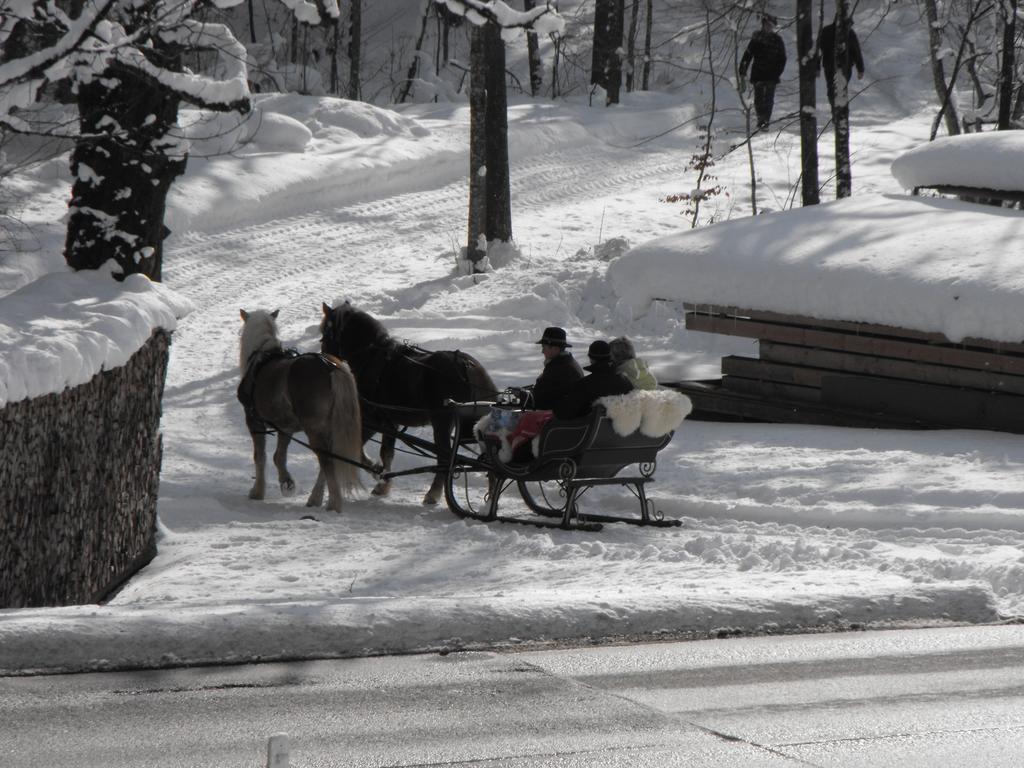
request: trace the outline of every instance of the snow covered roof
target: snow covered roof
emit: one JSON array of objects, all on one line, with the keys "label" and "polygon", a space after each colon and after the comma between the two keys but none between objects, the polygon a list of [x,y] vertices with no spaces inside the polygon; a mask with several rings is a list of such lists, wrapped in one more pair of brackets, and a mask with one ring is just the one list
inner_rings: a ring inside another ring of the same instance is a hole
[{"label": "snow covered roof", "polygon": [[1021,267],[1021,245],[1024,241],[1024,212],[942,199],[881,195],[867,195],[800,209],[738,220],[659,238],[640,245],[610,264],[609,277],[616,292],[634,312],[641,313],[652,300],[660,298],[694,303],[773,311],[826,319],[867,322],[943,334],[954,342],[970,337],[1009,342],[1024,341],[1024,271]]},{"label": "snow covered roof", "polygon": [[892,163],[891,170],[898,182],[906,189],[941,186],[967,187],[1006,191],[1024,191],[1024,131],[993,131],[940,138],[904,153]]}]

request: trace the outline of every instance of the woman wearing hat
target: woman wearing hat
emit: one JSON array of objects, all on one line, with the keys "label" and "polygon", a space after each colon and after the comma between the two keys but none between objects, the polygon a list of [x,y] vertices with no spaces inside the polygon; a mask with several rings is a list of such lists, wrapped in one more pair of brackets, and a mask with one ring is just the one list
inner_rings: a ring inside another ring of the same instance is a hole
[{"label": "woman wearing hat", "polygon": [[626,394],[634,388],[628,380],[616,372],[612,359],[610,345],[606,340],[593,341],[588,350],[589,364],[583,368],[591,373],[575,383],[558,401],[553,408],[556,418],[568,419],[585,415],[590,412],[594,401],[605,396]]},{"label": "woman wearing hat", "polygon": [[544,357],[544,368],[532,388],[532,402],[529,407],[539,410],[550,410],[571,387],[585,375],[569,349],[572,345],[567,342],[566,331],[559,327],[548,327],[536,343],[541,345],[541,350]]}]

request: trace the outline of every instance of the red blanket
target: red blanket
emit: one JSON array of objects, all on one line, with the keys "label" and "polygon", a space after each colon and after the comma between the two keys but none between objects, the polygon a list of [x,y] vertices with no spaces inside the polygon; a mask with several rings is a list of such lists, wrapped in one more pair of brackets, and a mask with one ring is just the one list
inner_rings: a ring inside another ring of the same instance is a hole
[{"label": "red blanket", "polygon": [[553,416],[553,412],[549,410],[541,410],[537,411],[525,411],[521,414],[515,427],[510,433],[508,438],[514,460],[527,460],[532,456],[529,447],[530,441],[540,433],[545,425]]}]

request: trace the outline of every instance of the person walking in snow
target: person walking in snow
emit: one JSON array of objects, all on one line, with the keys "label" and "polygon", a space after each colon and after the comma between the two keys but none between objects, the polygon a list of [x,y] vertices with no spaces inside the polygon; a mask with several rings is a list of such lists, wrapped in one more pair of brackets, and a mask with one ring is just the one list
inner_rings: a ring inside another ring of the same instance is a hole
[{"label": "person walking in snow", "polygon": [[786,52],[784,43],[781,37],[775,30],[777,20],[775,16],[764,12],[761,17],[761,29],[753,34],[739,64],[740,90],[745,90],[745,82],[748,66],[750,67],[750,79],[754,93],[754,106],[757,118],[757,129],[763,129],[769,125],[774,105],[775,91],[786,64]]},{"label": "person walking in snow", "polygon": [[569,390],[558,400],[553,409],[555,417],[561,419],[570,419],[589,414],[595,401],[604,396],[625,394],[633,390],[633,385],[624,377],[617,373],[612,362],[609,342],[602,340],[593,341],[588,350],[589,364],[583,368],[590,373],[573,384]]},{"label": "person walking in snow", "polygon": [[[821,29],[818,42],[821,65],[824,71],[828,99],[831,109],[835,109],[836,86],[835,81],[836,70],[835,43],[835,20]],[[851,79],[853,68],[856,67],[858,80],[863,78],[865,67],[860,44],[852,25],[852,19],[849,19],[846,55],[845,61],[841,62],[843,72],[848,83]]]},{"label": "person walking in snow", "polygon": [[636,356],[634,345],[627,337],[623,336],[612,339],[609,344],[612,363],[617,373],[624,377],[632,384],[635,389],[652,390],[657,389],[657,381],[646,362]]},{"label": "person walking in snow", "polygon": [[544,360],[544,368],[533,386],[526,389],[532,394],[528,407],[540,410],[550,410],[566,391],[584,376],[582,369],[569,350],[572,345],[567,340],[566,330],[559,327],[548,327],[544,331],[540,340],[534,343],[540,344]]}]

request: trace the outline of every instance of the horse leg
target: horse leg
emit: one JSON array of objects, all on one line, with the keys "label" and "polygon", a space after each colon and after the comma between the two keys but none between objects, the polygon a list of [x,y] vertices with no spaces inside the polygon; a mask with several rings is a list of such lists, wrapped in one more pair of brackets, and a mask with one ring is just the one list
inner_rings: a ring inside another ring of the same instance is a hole
[{"label": "horse leg", "polygon": [[[381,433],[381,437],[380,460],[379,464],[382,474],[390,471],[395,452],[396,437],[392,433]],[[386,496],[390,492],[391,484],[391,480],[380,479],[373,489],[372,494],[378,496]]]},{"label": "horse leg", "polygon": [[317,480],[306,504],[308,506],[320,506],[323,501],[324,487],[326,483],[328,494],[326,509],[341,513],[342,509],[343,494],[337,472],[336,460],[330,455],[334,448],[329,433],[325,433],[318,429],[313,429],[307,425],[306,430],[310,445],[316,454],[319,467]]},{"label": "horse leg", "polygon": [[282,495],[289,496],[294,492],[295,485],[294,481],[287,468],[287,452],[289,444],[291,440],[291,435],[284,432],[278,432],[278,437],[275,451],[273,457],[274,464],[278,471],[278,477]]},{"label": "horse leg", "polygon": [[437,452],[438,463],[441,468],[434,476],[432,483],[423,500],[423,505],[432,506],[437,504],[441,498],[452,452],[451,431],[452,422],[450,414],[446,413],[432,415],[431,422],[433,428],[434,442]]},{"label": "horse leg", "polygon": [[[307,502],[307,506],[318,506],[322,503],[324,482],[326,482],[328,496],[326,508],[339,513],[342,512],[343,493],[336,472],[335,460],[329,456],[321,455],[318,451],[318,458],[320,469],[316,485]],[[313,499],[315,493],[318,497]]]},{"label": "horse leg", "polygon": [[263,431],[250,432],[253,443],[253,455],[255,471],[255,481],[248,495],[250,499],[257,500],[262,500],[265,496],[265,470],[266,452],[265,448],[266,436]]},{"label": "horse leg", "polygon": [[306,503],[306,507],[320,507],[323,503],[325,484],[325,475],[322,469],[319,469],[315,483]]}]

